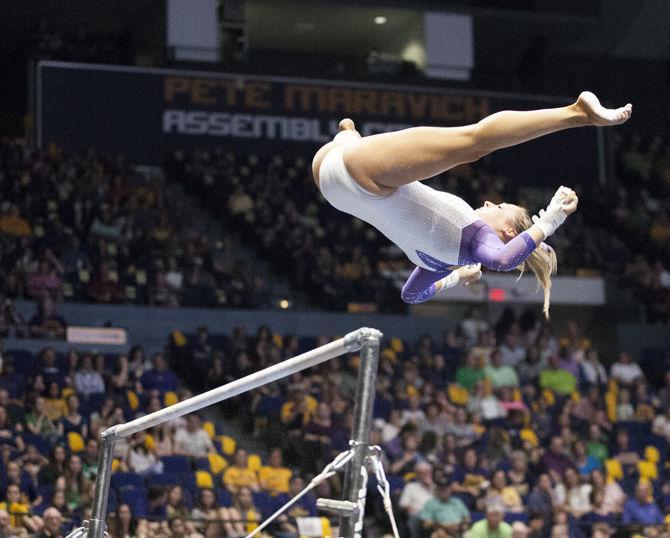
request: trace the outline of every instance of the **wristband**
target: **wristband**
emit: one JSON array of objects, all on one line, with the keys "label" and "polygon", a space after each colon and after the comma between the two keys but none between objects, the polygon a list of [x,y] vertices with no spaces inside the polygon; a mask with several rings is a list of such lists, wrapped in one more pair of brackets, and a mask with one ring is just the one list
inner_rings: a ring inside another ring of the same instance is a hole
[{"label": "wristband", "polygon": [[442,290],[447,289],[456,286],[460,279],[460,275],[456,269],[447,276],[442,279]]}]

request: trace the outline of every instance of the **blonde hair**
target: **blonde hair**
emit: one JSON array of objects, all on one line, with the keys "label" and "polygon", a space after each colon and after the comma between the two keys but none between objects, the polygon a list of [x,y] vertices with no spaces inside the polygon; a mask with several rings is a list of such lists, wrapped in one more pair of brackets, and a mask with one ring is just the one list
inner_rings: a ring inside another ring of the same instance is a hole
[{"label": "blonde hair", "polygon": [[[550,294],[551,290],[551,275],[555,274],[557,270],[557,260],[556,255],[553,249],[544,243],[537,247],[527,259],[517,268],[523,273],[527,267],[533,272],[544,294],[544,300],[543,309],[546,319],[549,319]],[[527,210],[520,206],[516,216],[511,223],[516,233],[519,234],[531,228],[533,223]]]}]

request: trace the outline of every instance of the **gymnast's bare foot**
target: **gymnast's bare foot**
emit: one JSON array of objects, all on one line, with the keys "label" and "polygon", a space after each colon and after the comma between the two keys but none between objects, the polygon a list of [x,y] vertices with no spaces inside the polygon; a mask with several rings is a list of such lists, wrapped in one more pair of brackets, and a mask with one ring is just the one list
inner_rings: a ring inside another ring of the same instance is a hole
[{"label": "gymnast's bare foot", "polygon": [[584,91],[579,96],[577,101],[574,106],[586,115],[588,125],[601,126],[610,126],[622,124],[630,118],[632,113],[632,106],[630,103],[622,107],[614,109],[609,109],[602,106],[598,98],[592,92]]},{"label": "gymnast's bare foot", "polygon": [[346,119],[342,119],[339,123],[339,131],[343,131],[347,130],[356,131],[354,122],[350,119],[348,118],[344,118]]}]

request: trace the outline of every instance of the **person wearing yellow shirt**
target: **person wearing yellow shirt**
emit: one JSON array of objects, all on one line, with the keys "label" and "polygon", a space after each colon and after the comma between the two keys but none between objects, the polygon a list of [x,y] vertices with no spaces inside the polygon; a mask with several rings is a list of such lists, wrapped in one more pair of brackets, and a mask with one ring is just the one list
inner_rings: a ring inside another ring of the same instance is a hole
[{"label": "person wearing yellow shirt", "polygon": [[261,489],[268,492],[272,495],[289,492],[289,484],[292,474],[291,470],[283,466],[282,457],[282,452],[280,448],[274,448],[271,452],[268,461],[268,465],[262,467],[259,471],[259,481]]},{"label": "person wearing yellow shirt", "polygon": [[254,492],[260,491],[260,488],[256,472],[248,468],[248,456],[246,451],[242,449],[238,449],[235,453],[234,458],[234,464],[226,470],[223,476],[223,481],[225,486],[230,492],[234,494],[238,492],[240,488],[245,487],[249,488]]},{"label": "person wearing yellow shirt", "polygon": [[281,406],[280,417],[281,421],[289,431],[295,430],[299,430],[305,425],[309,423],[316,410],[318,403],[315,398],[306,394],[303,387],[299,385],[292,385],[289,389],[288,401]]},{"label": "person wearing yellow shirt", "polygon": [[0,503],[0,510],[4,510],[10,514],[10,522],[11,528],[16,530],[21,529],[26,529],[30,534],[35,533],[41,528],[42,524],[41,519],[30,514],[30,505],[26,502],[22,502],[21,493],[17,485],[12,484],[7,487],[6,496],[6,501]]}]

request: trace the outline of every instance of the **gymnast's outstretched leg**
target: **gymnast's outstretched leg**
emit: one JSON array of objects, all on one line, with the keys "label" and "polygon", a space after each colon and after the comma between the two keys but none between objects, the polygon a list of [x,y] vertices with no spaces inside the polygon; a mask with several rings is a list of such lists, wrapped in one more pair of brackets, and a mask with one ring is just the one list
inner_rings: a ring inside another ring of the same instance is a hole
[{"label": "gymnast's outstretched leg", "polygon": [[[463,163],[472,162],[496,150],[515,145],[561,130],[584,126],[608,126],[620,124],[628,120],[632,112],[631,104],[617,109],[607,109],[602,106],[595,95],[589,92],[583,92],[575,103],[565,107],[528,111],[502,111],[487,117],[476,124],[462,127],[417,127],[395,132],[379,134],[353,140],[344,148],[344,162],[352,177],[363,184],[372,182],[382,187],[397,187],[419,180],[427,179]],[[354,130],[353,122],[344,119],[340,126],[343,130]]]}]

